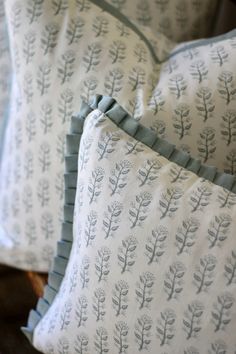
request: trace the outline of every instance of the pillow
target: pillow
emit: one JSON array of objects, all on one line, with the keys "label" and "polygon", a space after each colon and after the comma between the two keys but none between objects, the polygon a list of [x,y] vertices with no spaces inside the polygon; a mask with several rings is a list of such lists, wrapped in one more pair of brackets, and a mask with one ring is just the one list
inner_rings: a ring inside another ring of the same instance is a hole
[{"label": "pillow", "polygon": [[[96,5],[91,1],[36,1],[30,0],[25,7],[24,0],[10,0],[5,3],[13,66],[11,104],[5,131],[2,162],[0,168],[0,262],[20,268],[41,271],[48,271],[59,235],[63,211],[63,190],[64,154],[65,136],[72,113],[77,111],[82,99],[88,102],[94,93],[98,92],[112,96],[147,127],[151,127],[179,147],[186,150],[221,169],[228,169],[235,166],[234,135],[227,141],[228,130],[227,126],[229,119],[234,134],[233,115],[228,117],[228,110],[233,113],[236,108],[234,85],[236,65],[235,56],[235,32],[211,39],[184,44],[177,46],[161,34],[153,35],[150,29],[135,26],[123,15],[101,2]],[[211,86],[208,101],[209,118],[205,123],[201,110],[205,98],[200,89]],[[223,66],[216,57],[213,65],[208,56],[222,46],[226,49],[222,55]],[[229,104],[223,96],[225,72],[229,73],[228,84],[231,95]],[[208,70],[200,84],[196,73],[198,62],[204,62],[204,72]],[[225,132],[223,145],[221,131]],[[223,114],[226,117],[222,128]],[[206,157],[204,150],[209,150]],[[187,58],[183,64],[183,56]],[[216,133],[211,129],[217,129]]]},{"label": "pillow", "polygon": [[161,32],[171,39],[179,42],[189,40],[196,38],[206,37],[212,35],[212,31],[215,25],[220,5],[218,0],[182,0],[154,0],[107,0],[107,2],[114,6],[118,11],[126,15],[127,17],[140,25],[150,27],[155,34]]},{"label": "pillow", "polygon": [[157,137],[155,133],[136,122],[115,100],[108,97],[97,96],[91,107],[84,103],[78,116],[72,118],[71,132],[67,137],[65,209],[62,238],[58,245],[58,250],[44,295],[39,301],[36,310],[31,311],[27,327],[23,330],[36,348],[44,353],[137,353],[141,351],[173,353],[233,353],[236,348],[234,329],[236,325],[236,241],[235,237],[236,209],[236,178],[231,175],[219,173],[216,168],[207,167],[164,140]]},{"label": "pillow", "polygon": [[1,0],[0,3],[0,159],[1,155],[2,147],[4,126],[8,108],[10,95],[10,74],[11,68],[9,48],[8,34],[7,32],[4,7],[3,0]]},{"label": "pillow", "polygon": [[[89,1],[69,1],[71,2],[31,0],[26,5],[24,0],[10,0],[5,3],[13,65],[11,107],[5,131],[2,162],[0,168],[0,262],[20,268],[41,271],[48,271],[60,232],[60,227],[63,211],[63,185],[65,136],[72,113],[78,110],[81,98],[88,100],[97,90],[117,97],[122,104],[128,98],[134,100],[141,86],[141,82],[135,84],[135,79],[153,75],[153,65],[158,56],[164,57],[163,48],[170,48],[174,45],[162,36],[156,53],[142,32],[131,24],[127,24],[123,15],[120,20]],[[140,46],[146,50],[146,63],[139,62],[138,57],[134,58],[133,51]]]},{"label": "pillow", "polygon": [[[200,158],[203,163],[216,166],[221,170],[232,174],[236,174],[236,87],[236,29],[224,36],[216,37],[207,41],[197,41],[186,44],[174,49],[168,60],[164,62],[160,68],[160,75],[157,84],[147,100],[144,113],[140,115],[141,122],[155,131],[163,137],[177,145],[181,149],[191,153],[195,157]],[[132,107],[126,102],[125,108],[130,112]]]}]

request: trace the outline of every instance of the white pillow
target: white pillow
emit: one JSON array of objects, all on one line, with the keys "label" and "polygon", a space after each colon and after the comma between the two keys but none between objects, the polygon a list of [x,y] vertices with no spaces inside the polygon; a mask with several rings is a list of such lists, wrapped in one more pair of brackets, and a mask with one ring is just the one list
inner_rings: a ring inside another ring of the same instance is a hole
[{"label": "white pillow", "polygon": [[[66,161],[69,187],[76,190],[75,200],[70,199],[71,212],[65,218],[63,239],[58,245],[58,252],[43,298],[39,300],[37,310],[31,312],[25,332],[32,341],[35,348],[45,353],[68,353],[117,353],[136,354],[141,352],[158,353],[233,353],[236,348],[235,328],[236,324],[236,179],[233,175],[221,174],[215,169],[202,165],[188,155],[175,149],[171,144],[159,138],[150,130],[138,124],[112,99],[98,96],[91,107],[84,105],[79,115],[73,118],[71,134],[67,136],[68,154]],[[76,165],[70,163],[78,157],[78,179],[73,178],[76,173]]]}]

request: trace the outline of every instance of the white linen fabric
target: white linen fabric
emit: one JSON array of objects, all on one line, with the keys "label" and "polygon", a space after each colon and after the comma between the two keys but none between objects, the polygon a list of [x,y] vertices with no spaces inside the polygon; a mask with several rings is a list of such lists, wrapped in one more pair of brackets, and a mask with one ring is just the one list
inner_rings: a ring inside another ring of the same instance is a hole
[{"label": "white linen fabric", "polygon": [[[63,282],[51,306],[36,326],[33,336],[33,345],[44,353],[117,353],[136,354],[141,352],[170,354],[175,353],[233,353],[236,348],[234,329],[236,325],[236,241],[235,237],[236,219],[236,194],[221,187],[170,161],[134,137],[139,136],[150,143],[149,134],[154,147],[155,143],[151,130],[144,133],[133,123],[131,131],[138,131],[133,138],[113,122],[121,121],[122,111],[112,122],[108,116],[114,116],[116,108],[105,114],[98,109],[93,110],[85,120],[79,149],[78,174],[73,225],[73,244]],[[124,119],[121,125],[127,128],[132,122]]]},{"label": "white linen fabric", "polygon": [[160,33],[153,35],[149,28],[135,27],[123,16],[101,6],[105,2],[82,0],[67,1],[43,0],[29,0],[26,7],[24,0],[8,0],[5,4],[6,16],[9,32],[11,55],[13,65],[11,103],[9,115],[6,125],[0,171],[0,223],[2,232],[0,238],[0,262],[21,268],[42,271],[48,271],[55,248],[56,241],[60,236],[60,223],[62,218],[64,178],[64,153],[65,137],[71,115],[78,110],[82,99],[88,102],[95,92],[112,96],[139,120],[179,147],[188,151],[208,164],[213,164],[234,174],[236,169],[235,131],[236,91],[235,76],[236,68],[235,51],[235,32],[207,41],[199,41],[177,46]]}]

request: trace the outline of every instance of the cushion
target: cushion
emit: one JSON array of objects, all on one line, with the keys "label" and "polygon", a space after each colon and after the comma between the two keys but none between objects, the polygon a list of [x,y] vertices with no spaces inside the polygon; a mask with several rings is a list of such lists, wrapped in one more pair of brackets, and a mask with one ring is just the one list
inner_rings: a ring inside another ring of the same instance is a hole
[{"label": "cushion", "polygon": [[[64,166],[64,156],[65,136],[72,113],[78,110],[81,98],[88,100],[97,91],[116,96],[123,104],[127,98],[135,100],[140,84],[128,80],[131,74],[141,77],[145,70],[145,75],[152,75],[153,68],[152,64],[157,60],[157,54],[164,58],[162,46],[170,48],[174,45],[162,36],[160,40],[159,54],[154,51],[145,36],[135,26],[127,24],[124,16],[118,19],[102,8],[89,1],[74,1],[66,2],[56,1],[29,0],[26,7],[24,0],[10,0],[5,3],[13,65],[11,106],[5,130],[2,161],[0,169],[0,262],[20,268],[39,271],[48,271],[55,249],[56,242],[60,236],[60,227],[63,214]],[[133,51],[140,45],[147,49],[146,58],[150,65],[145,69],[146,63],[139,63],[139,58],[134,59]],[[128,36],[123,37],[123,30]]]},{"label": "cushion", "polygon": [[[24,269],[42,271],[48,271],[55,249],[56,242],[60,236],[61,221],[63,216],[64,158],[65,137],[71,115],[78,110],[82,99],[88,102],[95,92],[113,96],[131,114],[138,120],[181,148],[208,163],[233,173],[235,169],[234,127],[235,95],[235,31],[216,38],[177,45],[169,40],[162,34],[153,34],[150,28],[138,27],[123,15],[101,1],[96,4],[92,1],[29,1],[26,8],[24,0],[10,0],[5,3],[13,67],[10,111],[5,125],[3,151],[3,156],[0,168],[0,262]],[[230,93],[227,99],[227,89]]]},{"label": "cushion", "polygon": [[[27,327],[23,329],[36,348],[44,353],[109,353],[120,353],[135,354],[141,352],[158,353],[215,353],[220,352],[233,353],[236,347],[234,331],[236,324],[236,241],[235,237],[236,217],[236,176],[218,172],[216,168],[206,166],[157,136],[154,132],[137,123],[113,98],[97,96],[90,107],[84,103],[79,114],[72,118],[71,132],[67,137],[67,181],[65,212],[62,238],[58,245],[58,250],[44,295],[39,301],[36,310],[31,311]],[[77,160],[79,165],[71,164],[71,160]],[[74,198],[67,194],[69,190],[73,192]],[[73,180],[75,173],[79,178]],[[88,150],[91,156],[87,160]]]},{"label": "cushion", "polygon": [[217,16],[220,10],[219,1],[215,0],[182,0],[184,1],[174,0],[107,0],[107,2],[114,6],[119,11],[127,16],[128,18],[142,26],[150,27],[154,33],[162,32],[169,38],[176,41],[184,41],[196,38],[206,37],[212,35],[212,31],[216,22]]},{"label": "cushion", "polygon": [[9,47],[9,42],[7,30],[6,25],[5,12],[4,7],[3,0],[1,0],[0,3],[0,160],[1,158],[2,147],[4,127],[7,118],[8,110],[10,95],[10,77],[11,67]]}]

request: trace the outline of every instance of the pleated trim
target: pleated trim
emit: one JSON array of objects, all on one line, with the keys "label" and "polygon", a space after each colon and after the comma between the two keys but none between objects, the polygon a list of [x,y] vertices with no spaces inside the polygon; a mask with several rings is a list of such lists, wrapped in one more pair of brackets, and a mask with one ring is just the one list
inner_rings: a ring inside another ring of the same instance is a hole
[{"label": "pleated trim", "polygon": [[60,288],[70,256],[71,249],[73,241],[73,218],[78,168],[77,163],[80,143],[85,119],[93,110],[97,109],[106,114],[109,119],[121,129],[134,138],[169,160],[205,179],[236,194],[236,177],[229,174],[219,172],[216,167],[204,165],[198,160],[193,158],[186,153],[177,149],[174,145],[165,140],[160,138],[151,130],[145,127],[132,118],[113,98],[100,95],[96,95],[90,104],[83,103],[79,114],[72,117],[70,132],[66,137],[66,141],[67,151],[65,159],[65,192],[64,219],[61,230],[61,239],[57,244],[57,254],[54,260],[51,272],[49,273],[48,282],[44,289],[43,297],[39,299],[35,310],[31,310],[28,319],[27,327],[22,327],[22,331],[31,342],[33,341],[33,333],[36,326],[48,310],[52,303]]}]

